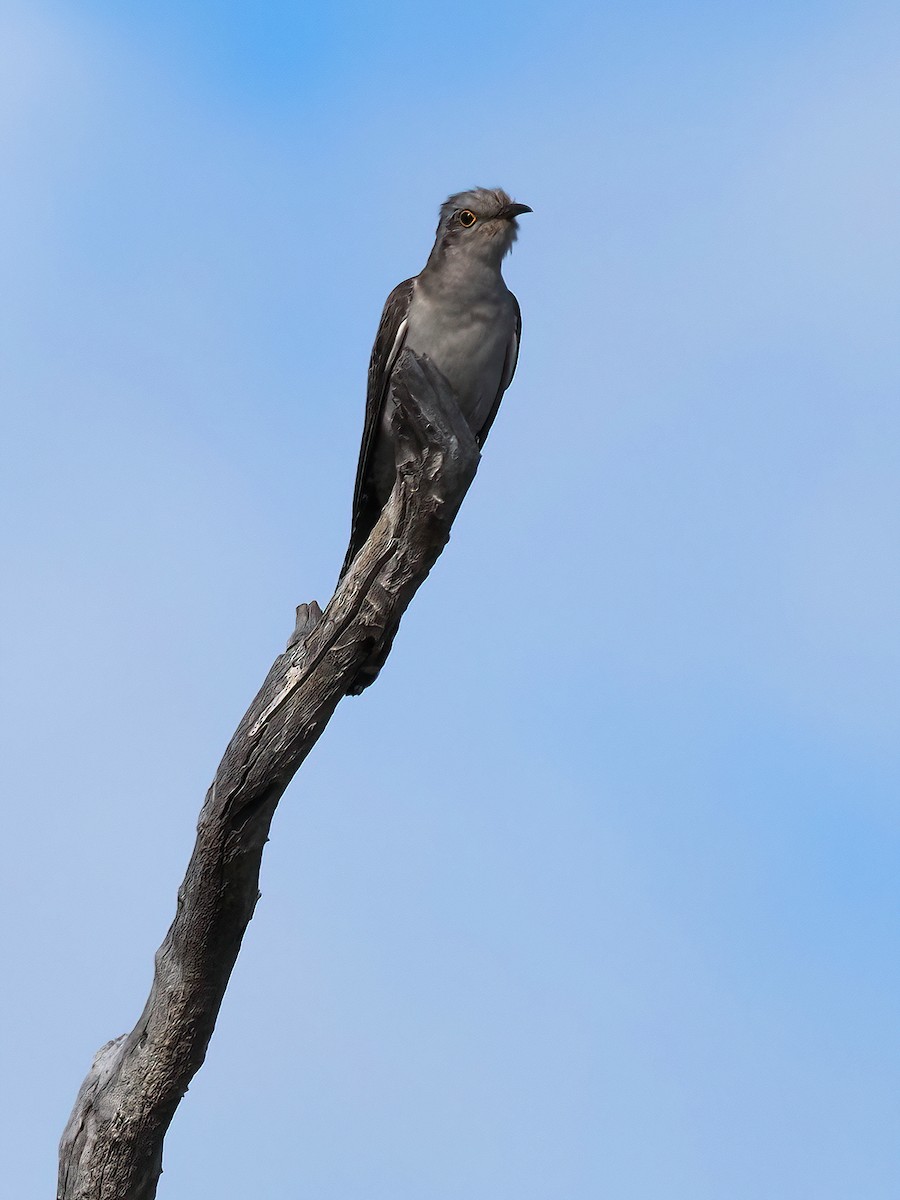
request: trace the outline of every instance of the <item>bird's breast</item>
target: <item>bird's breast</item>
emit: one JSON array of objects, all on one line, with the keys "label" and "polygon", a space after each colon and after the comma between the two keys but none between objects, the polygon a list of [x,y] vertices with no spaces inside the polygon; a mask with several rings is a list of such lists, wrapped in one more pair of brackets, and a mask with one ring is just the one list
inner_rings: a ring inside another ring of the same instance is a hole
[{"label": "bird's breast", "polygon": [[445,293],[431,294],[422,287],[417,287],[410,306],[406,345],[417,353],[426,354],[447,379],[458,396],[462,411],[474,432],[478,432],[492,409],[499,389],[505,360],[515,321],[511,298],[505,288],[485,294],[456,295]]}]

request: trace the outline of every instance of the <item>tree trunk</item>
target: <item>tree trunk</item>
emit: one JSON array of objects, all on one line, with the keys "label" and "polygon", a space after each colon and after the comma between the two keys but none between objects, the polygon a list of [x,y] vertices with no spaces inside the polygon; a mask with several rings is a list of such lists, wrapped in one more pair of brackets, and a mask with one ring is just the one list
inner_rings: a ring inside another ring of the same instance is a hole
[{"label": "tree trunk", "polygon": [[343,696],[361,691],[375,678],[388,653],[403,613],[448,540],[451,525],[478,466],[479,451],[448,383],[429,362],[406,349],[393,373],[397,475],[391,496],[371,535],[322,614],[316,602],[298,606],[296,627],[285,652],[278,657],[227,748],[201,810],[194,850],[178,894],[175,917],[155,960],[155,975],[146,1005],[133,1031],[106,1044],[97,1054],[81,1088],[60,1144],[58,1200],[151,1200],[156,1195],[165,1133],[189,1082],[202,1064],[242,938],[256,905],[262,852],[277,803]]}]

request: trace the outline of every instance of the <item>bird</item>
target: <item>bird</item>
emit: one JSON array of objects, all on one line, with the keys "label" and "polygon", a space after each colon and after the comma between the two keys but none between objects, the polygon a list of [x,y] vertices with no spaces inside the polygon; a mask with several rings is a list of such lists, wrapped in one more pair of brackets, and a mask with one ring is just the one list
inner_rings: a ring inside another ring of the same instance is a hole
[{"label": "bird", "polygon": [[404,347],[428,358],[450,384],[479,447],[483,446],[505,392],[515,374],[522,328],[520,306],[502,277],[501,264],[517,237],[519,216],[534,211],[527,205],[515,202],[503,189],[478,187],[452,195],[442,204],[433,248],[421,273],[395,286],[385,304],[370,358],[364,426],[354,491],[350,542],[338,580],[342,579],[371,532],[392,490],[395,474],[395,456],[391,423],[391,374]]}]

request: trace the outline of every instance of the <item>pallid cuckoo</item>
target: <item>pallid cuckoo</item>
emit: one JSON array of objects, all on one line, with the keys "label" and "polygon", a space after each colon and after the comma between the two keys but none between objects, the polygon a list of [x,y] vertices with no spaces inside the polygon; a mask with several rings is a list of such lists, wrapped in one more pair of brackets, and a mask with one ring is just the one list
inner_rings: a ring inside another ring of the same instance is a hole
[{"label": "pallid cuckoo", "polygon": [[342,578],[373,528],[394,484],[395,462],[390,409],[391,372],[403,347],[428,357],[452,387],[479,446],[483,444],[515,371],[521,333],[521,317],[518,303],[502,279],[501,262],[517,237],[517,216],[532,211],[527,205],[516,203],[502,190],[478,188],[453,195],[442,205],[435,243],[427,262],[420,274],[397,285],[386,300],[369,365],[365,420],[354,494],[350,544],[341,571]]}]

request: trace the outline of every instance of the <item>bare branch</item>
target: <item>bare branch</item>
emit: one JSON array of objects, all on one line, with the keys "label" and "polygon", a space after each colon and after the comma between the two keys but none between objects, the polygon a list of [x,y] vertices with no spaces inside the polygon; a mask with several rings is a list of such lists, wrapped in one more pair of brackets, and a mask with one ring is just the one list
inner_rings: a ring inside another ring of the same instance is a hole
[{"label": "bare branch", "polygon": [[397,478],[389,500],[370,537],[322,614],[315,602],[297,607],[297,624],[284,653],[279,656],[229,744],[201,809],[195,847],[178,894],[176,915],[156,958],[154,981],[144,1010],[133,1031],[103,1046],[93,1061],[61,1140],[58,1200],[151,1200],[156,1195],[165,1133],[188,1084],[203,1062],[224,993],[257,899],[261,856],[277,803],[343,696],[363,690],[375,678],[390,649],[403,613],[446,543],[452,522],[478,467],[478,448],[446,381],[427,359],[405,350],[394,372]]}]

